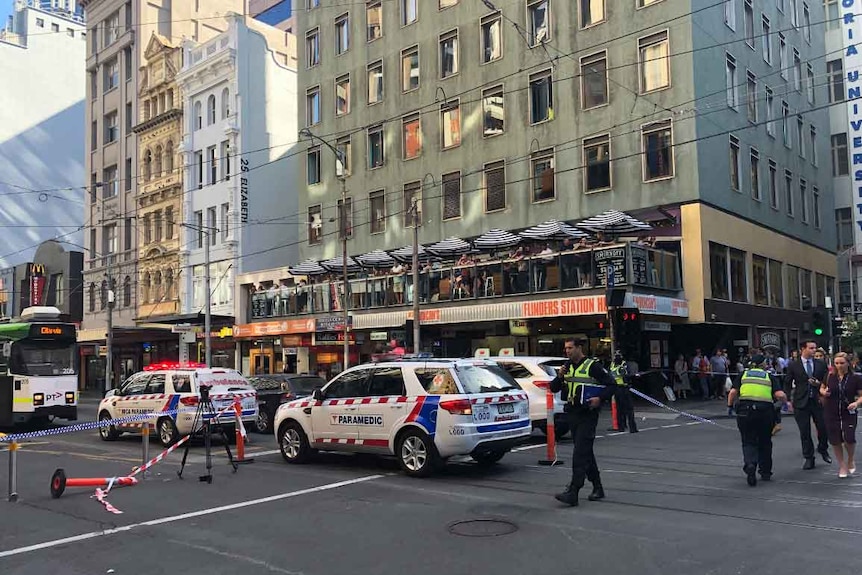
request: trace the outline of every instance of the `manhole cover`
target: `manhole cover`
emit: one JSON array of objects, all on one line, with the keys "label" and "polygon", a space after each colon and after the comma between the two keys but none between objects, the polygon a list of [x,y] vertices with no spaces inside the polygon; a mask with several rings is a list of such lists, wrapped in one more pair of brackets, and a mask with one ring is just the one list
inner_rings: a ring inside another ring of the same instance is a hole
[{"label": "manhole cover", "polygon": [[455,535],[467,537],[493,537],[511,534],[517,531],[518,527],[514,523],[507,521],[491,519],[476,519],[455,522],[449,525],[448,531]]}]

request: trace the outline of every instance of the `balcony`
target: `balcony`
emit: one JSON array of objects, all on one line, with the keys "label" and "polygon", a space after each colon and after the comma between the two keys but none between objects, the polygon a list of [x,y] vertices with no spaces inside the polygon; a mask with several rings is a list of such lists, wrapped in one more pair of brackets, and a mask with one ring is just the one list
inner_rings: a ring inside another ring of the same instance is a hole
[{"label": "balcony", "polygon": [[[589,291],[607,287],[607,275],[612,273],[614,287],[631,287],[643,292],[663,292],[673,295],[682,290],[679,253],[636,243],[617,243],[557,252],[542,253],[527,257],[520,256],[479,260],[465,258],[454,264],[435,263],[424,264],[420,271],[418,290],[414,289],[412,274],[406,265],[396,273],[389,271],[360,273],[349,276],[350,311],[411,306],[416,290],[422,304],[467,304],[472,301],[487,301],[497,299]],[[321,314],[343,310],[343,283],[338,273],[317,278],[285,280],[248,295],[248,318],[255,319]]]}]

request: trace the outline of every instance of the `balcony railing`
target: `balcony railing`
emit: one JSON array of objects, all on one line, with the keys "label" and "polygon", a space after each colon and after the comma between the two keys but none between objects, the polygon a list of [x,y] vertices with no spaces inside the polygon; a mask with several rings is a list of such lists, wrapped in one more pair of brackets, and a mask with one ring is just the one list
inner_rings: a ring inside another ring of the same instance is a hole
[{"label": "balcony railing", "polygon": [[[527,257],[491,259],[445,265],[438,262],[426,264],[420,269],[418,290],[414,289],[412,274],[405,265],[402,273],[386,272],[355,274],[349,280],[350,310],[364,310],[412,305],[414,296],[417,292],[421,303],[441,303],[588,290],[607,286],[606,277],[611,273],[615,287],[636,286],[651,290],[677,292],[681,290],[679,258],[676,253],[635,244],[615,244],[571,251],[542,253]],[[248,317],[255,319],[325,313],[343,310],[343,283],[336,273],[307,283],[301,282],[295,285],[276,285],[248,295]]]}]

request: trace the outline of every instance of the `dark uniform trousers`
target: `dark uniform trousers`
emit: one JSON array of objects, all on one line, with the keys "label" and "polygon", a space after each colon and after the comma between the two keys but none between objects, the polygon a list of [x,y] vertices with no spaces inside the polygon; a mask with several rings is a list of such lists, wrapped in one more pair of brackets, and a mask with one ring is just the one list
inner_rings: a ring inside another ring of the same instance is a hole
[{"label": "dark uniform trousers", "polygon": [[628,386],[619,386],[618,384],[615,394],[618,410],[618,425],[621,430],[637,431],[637,426],[635,417],[634,406]]},{"label": "dark uniform trousers", "polygon": [[598,485],[600,481],[599,471],[593,449],[599,416],[599,409],[587,409],[580,406],[570,406],[569,418],[574,445],[573,452],[571,489],[576,490],[583,487],[586,478],[594,485]]},{"label": "dark uniform trousers", "polygon": [[807,407],[794,409],[794,417],[800,431],[803,455],[804,459],[813,459],[815,455],[815,449],[811,434],[811,421],[814,421],[815,426],[818,438],[817,447],[817,453],[828,453],[827,433],[822,405],[816,399],[809,399]]},{"label": "dark uniform trousers", "polygon": [[745,400],[740,400],[737,410],[737,425],[741,435],[744,463],[743,471],[747,474],[752,474],[759,469],[761,474],[767,476],[772,474],[772,430],[774,423],[774,407],[772,402],[761,402]]}]

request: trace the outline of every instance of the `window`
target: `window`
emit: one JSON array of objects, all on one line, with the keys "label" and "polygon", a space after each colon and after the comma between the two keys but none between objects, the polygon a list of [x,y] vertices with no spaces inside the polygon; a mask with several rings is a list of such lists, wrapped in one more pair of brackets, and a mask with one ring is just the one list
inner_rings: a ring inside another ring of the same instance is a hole
[{"label": "window", "polygon": [[504,96],[502,85],[484,90],[482,94],[483,118],[483,137],[490,137],[504,133],[505,129]]},{"label": "window", "polygon": [[447,78],[458,73],[459,67],[459,58],[458,31],[456,30],[440,36],[439,42],[440,74],[440,78]]},{"label": "window", "polygon": [[198,130],[202,128],[202,105],[200,101],[196,101],[194,105],[194,131]]},{"label": "window", "polygon": [[783,79],[787,80],[788,53],[786,39],[783,33],[779,32],[778,36],[779,40],[779,61],[780,75]]},{"label": "window", "polygon": [[550,40],[551,36],[549,8],[549,4],[548,0],[527,0],[527,19],[529,30],[529,45],[533,47]]},{"label": "window", "polygon": [[797,117],[797,140],[799,144],[799,157],[804,159],[806,157],[805,142],[804,123],[801,117]]},{"label": "window", "polygon": [[320,90],[319,86],[308,88],[306,95],[306,126],[313,126],[321,122],[320,109]]},{"label": "window", "polygon": [[154,236],[154,240],[161,243],[163,234],[163,228],[162,211],[158,210],[154,212],[153,220]]},{"label": "window", "polygon": [[222,236],[222,241],[228,240],[230,227],[229,216],[230,207],[229,203],[221,203],[221,215],[220,228]]},{"label": "window", "polygon": [[352,142],[350,135],[337,139],[335,147],[341,155],[341,160],[336,157],[335,161],[336,177],[344,177],[350,175],[352,172]]},{"label": "window", "polygon": [[161,177],[163,172],[162,171],[163,164],[162,163],[162,150],[161,146],[157,146],[153,154],[153,168],[152,175],[157,178]]},{"label": "window", "polygon": [[840,208],[835,210],[836,223],[837,229],[837,250],[842,251],[854,246],[852,208]]},{"label": "window", "polygon": [[230,94],[229,90],[226,86],[222,91],[221,96],[221,119],[225,119],[229,117],[231,113],[231,107]]},{"label": "window", "polygon": [[335,19],[336,48],[335,46],[336,55],[342,54],[348,51],[350,46],[350,29],[349,14],[344,14]]},{"label": "window", "polygon": [[106,145],[116,141],[118,137],[118,128],[117,123],[118,119],[118,115],[116,111],[107,114],[104,118],[104,128],[105,132],[104,137],[104,144]]},{"label": "window", "polygon": [[314,28],[306,34],[306,67],[311,68],[320,64],[320,37],[318,28]]},{"label": "window", "polygon": [[769,294],[770,298],[769,305],[773,307],[784,307],[784,295],[782,273],[782,263],[778,261],[769,259]]},{"label": "window", "polygon": [[89,72],[90,88],[90,96],[92,100],[95,100],[97,96],[98,84],[98,78],[96,72]]},{"label": "window", "polygon": [[368,146],[369,169],[372,169],[383,166],[385,162],[385,156],[383,130],[383,126],[378,126],[373,128],[369,128],[367,132]]},{"label": "window", "polygon": [[418,113],[402,118],[402,156],[404,160],[416,158],[421,154],[422,150],[421,118]]},{"label": "window", "polygon": [[711,242],[709,243],[710,261],[710,275],[711,295],[713,299],[730,300],[730,294],[728,276],[728,258],[727,247]]},{"label": "window", "polygon": [[768,305],[768,259],[761,256],[753,255],[752,260],[752,269],[754,305]]},{"label": "window", "polygon": [[811,162],[813,166],[817,167],[819,163],[819,160],[817,152],[817,133],[815,125],[811,125],[809,132],[809,140],[811,152]]},{"label": "window", "polygon": [[131,48],[125,48],[123,52],[124,69],[125,73],[125,78],[126,82],[132,81],[133,69],[133,64]]},{"label": "window", "polygon": [[772,47],[770,35],[771,29],[770,21],[768,16],[762,14],[762,35],[761,39],[763,60],[770,65],[772,64]]},{"label": "window", "polygon": [[408,92],[419,88],[420,84],[419,53],[419,49],[417,45],[401,51],[401,59],[402,69],[401,73],[402,89],[403,92]]},{"label": "window", "polygon": [[773,209],[777,210],[779,206],[779,196],[777,178],[777,166],[774,161],[770,160],[768,164],[768,188],[770,199],[770,205]]},{"label": "window", "polygon": [[609,95],[607,71],[607,52],[603,52],[585,57],[580,60],[582,104],[583,109],[588,109],[607,104]]},{"label": "window", "polygon": [[503,53],[502,48],[502,21],[501,14],[498,12],[484,17],[481,21],[481,40],[482,62],[487,63],[500,59]]},{"label": "window", "polygon": [[323,230],[323,225],[322,214],[320,205],[308,207],[308,228],[307,235],[309,245],[314,245],[322,242]]},{"label": "window", "polygon": [[642,129],[643,164],[644,180],[649,181],[674,176],[672,141],[672,125],[670,120],[645,125]]},{"label": "window", "polygon": [[737,90],[738,80],[736,62],[735,58],[731,54],[726,54],[726,83],[727,105],[733,109],[738,109],[739,103]]},{"label": "window", "polygon": [[401,22],[403,26],[410,25],[418,20],[418,0],[400,0],[401,8]]},{"label": "window", "polygon": [[207,126],[215,124],[216,120],[216,99],[214,94],[210,94],[207,99]]},{"label": "window", "polygon": [[422,205],[421,182],[417,182],[406,183],[403,188],[403,206],[404,222],[403,224],[405,228],[413,226],[413,205],[414,199],[417,203],[417,221],[421,227],[422,217]]},{"label": "window", "polygon": [[338,200],[337,205],[337,210],[339,222],[339,237],[342,238],[346,237],[349,238],[353,236],[353,219],[352,198],[346,198],[346,200]]},{"label": "window", "polygon": [[44,28],[44,19],[42,18],[36,18],[36,26],[40,28]]},{"label": "window", "polygon": [[843,60],[841,58],[827,62],[827,69],[829,96],[829,102],[831,103],[843,101],[845,97],[844,82]]},{"label": "window", "polygon": [[809,221],[808,198],[807,181],[801,178],[800,177],[799,186],[799,193],[801,209],[801,221],[807,224]]},{"label": "window", "polygon": [[366,19],[367,41],[370,42],[382,37],[383,33],[382,28],[382,1],[379,0],[375,2],[368,2],[366,5]]},{"label": "window", "polygon": [[103,172],[103,179],[102,183],[103,193],[103,197],[108,198],[117,196],[119,191],[119,182],[118,169],[116,165],[113,165],[105,168]]},{"label": "window", "polygon": [[485,195],[485,212],[491,212],[506,209],[506,198],[505,165],[504,161],[498,161],[489,164],[485,164],[483,172]]},{"label": "window", "polygon": [[745,40],[749,47],[754,48],[754,38],[755,32],[753,4],[753,0],[744,0],[744,24]]},{"label": "window", "polygon": [[143,243],[146,245],[152,243],[152,236],[151,215],[146,213],[143,218]]},{"label": "window", "polygon": [[840,0],[824,0],[826,15],[826,26],[827,30],[835,30],[840,29],[842,20],[839,12],[840,4]]},{"label": "window", "polygon": [[803,36],[806,42],[810,44],[811,40],[811,18],[809,5],[807,3],[803,3]]},{"label": "window", "polygon": [[552,73],[550,69],[530,76],[529,84],[530,90],[530,121],[532,125],[546,121],[552,120],[554,116],[553,109],[553,92]]},{"label": "window", "polygon": [[[196,229],[192,230],[197,234],[196,242],[196,246],[198,249],[203,248],[204,228],[203,211],[199,210],[195,212],[195,225]],[[147,226],[147,230],[150,228]]]},{"label": "window", "polygon": [[336,78],[335,83],[335,101],[336,107],[335,112],[336,116],[342,116],[348,114],[350,111],[350,78],[348,73],[346,75]]},{"label": "window", "polygon": [[454,100],[441,105],[440,109],[441,133],[441,148],[447,149],[459,146],[461,143],[461,126],[460,105],[459,100]]},{"label": "window", "polygon": [[125,128],[126,132],[131,132],[133,125],[133,107],[131,102],[127,102],[125,106]]},{"label": "window", "polygon": [[832,173],[834,177],[844,176],[849,175],[848,139],[846,133],[840,133],[831,135]]},{"label": "window", "polygon": [[585,191],[590,192],[610,189],[612,186],[610,156],[610,135],[604,135],[584,140],[583,145],[584,155],[583,162],[586,167],[585,174]]},{"label": "window", "polygon": [[216,152],[216,146],[212,146],[207,149],[208,178],[207,183],[211,185],[218,183],[218,176],[217,171],[218,166]]},{"label": "window", "polygon": [[798,0],[789,0],[790,4],[789,6],[790,14],[790,18],[791,22],[794,27],[798,28],[799,23],[798,14]]},{"label": "window", "polygon": [[645,93],[665,88],[670,85],[670,69],[668,32],[664,31],[639,40],[639,54],[640,84],[641,92]]},{"label": "window", "polygon": [[555,199],[555,189],[554,154],[553,150],[546,150],[533,153],[531,158],[532,202],[540,202]]},{"label": "window", "polygon": [[793,69],[794,77],[793,75],[794,86],[797,92],[802,90],[802,68],[800,56],[799,52],[795,47],[793,50]]},{"label": "window", "polygon": [[102,249],[103,255],[108,255],[115,254],[118,250],[117,226],[113,224],[104,226],[103,231],[103,244]]},{"label": "window", "polygon": [[461,218],[461,175],[459,171],[442,175],[443,203],[443,220]]},{"label": "window", "polygon": [[820,198],[819,190],[815,185],[812,189],[812,208],[813,222],[816,229],[821,229],[821,221]]},{"label": "window", "polygon": [[758,119],[757,114],[757,81],[755,75],[751,72],[747,72],[747,90],[746,94],[747,100],[747,116],[750,123],[757,123]]},{"label": "window", "polygon": [[207,222],[206,224],[208,233],[206,235],[209,242],[211,246],[216,244],[217,236],[216,232],[217,224],[217,215],[215,207],[211,207],[207,209]]},{"label": "window", "polygon": [[580,4],[580,27],[585,28],[597,24],[605,20],[605,0],[579,0]]},{"label": "window", "polygon": [[230,181],[230,153],[229,140],[221,141],[220,148],[220,154],[222,166],[222,180],[226,181]]},{"label": "window", "polygon": [[793,196],[793,174],[789,170],[785,170],[784,185],[784,193],[786,204],[787,216],[794,217],[794,204],[795,204]]},{"label": "window", "polygon": [[123,307],[130,307],[131,305],[132,285],[130,276],[125,276],[123,283]]},{"label": "window", "polygon": [[91,282],[88,289],[88,308],[89,312],[94,312],[96,307],[95,284]]},{"label": "window", "polygon": [[726,25],[733,30],[737,29],[736,28],[736,0],[724,0],[725,15],[724,17]]},{"label": "window", "polygon": [[306,0],[305,5],[306,3],[306,8],[307,10],[311,10],[319,7],[320,5],[320,0]]},{"label": "window", "polygon": [[370,233],[374,234],[384,232],[386,228],[386,213],[385,194],[383,190],[378,190],[369,194],[369,200],[371,220],[370,225]]},{"label": "window", "polygon": [[326,399],[339,398],[361,397],[366,395],[366,385],[370,369],[364,369],[348,373],[340,376],[326,388]]},{"label": "window", "polygon": [[806,82],[807,98],[809,103],[813,105],[815,104],[815,93],[814,74],[812,65],[808,62],[806,65]]},{"label": "window", "polygon": [[[381,368],[374,371],[369,388],[368,396],[374,397],[393,396],[405,396],[405,387],[402,372],[400,368],[396,367],[394,368]],[[448,0],[450,6],[453,0]],[[441,0],[441,8],[443,3],[444,0]]]},{"label": "window", "polygon": [[730,168],[731,188],[737,192],[741,191],[741,180],[740,157],[740,147],[738,138],[730,135]]},{"label": "window", "polygon": [[798,267],[787,265],[785,269],[785,283],[787,287],[787,291],[788,295],[787,300],[788,307],[796,310],[801,309],[800,278],[799,279],[800,271]]},{"label": "window", "polygon": [[759,153],[756,149],[752,148],[750,152],[750,174],[751,192],[752,198],[757,201],[761,201],[760,172],[760,160]]},{"label": "window", "polygon": [[729,250],[731,299],[738,302],[748,302],[747,284],[746,253],[742,251],[731,248]]},{"label": "window", "polygon": [[378,61],[367,66],[367,84],[368,88],[367,93],[368,101],[368,105],[376,104],[382,101],[384,96],[383,65],[382,61]]},{"label": "window", "polygon": [[786,101],[782,101],[781,108],[782,106],[782,118],[783,122],[782,126],[783,136],[783,140],[784,146],[788,148],[792,148],[791,134],[789,105]]},{"label": "window", "polygon": [[173,208],[169,206],[165,210],[165,238],[169,240],[174,238],[174,234],[174,224],[175,226]]},{"label": "window", "polygon": [[103,86],[105,94],[119,85],[119,65],[116,57],[104,64],[104,77]]},{"label": "window", "polygon": [[109,16],[104,22],[104,45],[105,47],[109,46],[119,39],[120,29],[120,19],[119,10]]},{"label": "window", "polygon": [[307,155],[307,184],[312,185],[320,183],[321,179],[320,154],[320,147],[315,147],[308,150]]},{"label": "window", "polygon": [[204,159],[202,151],[198,151],[194,153],[194,167],[196,170],[196,180],[197,188],[200,189],[204,186]]},{"label": "window", "polygon": [[765,87],[766,109],[766,130],[768,135],[773,138],[775,137],[775,121],[774,98],[773,90],[767,86]]},{"label": "window", "polygon": [[125,191],[131,191],[132,187],[133,176],[132,159],[130,158],[126,158],[125,163]]},{"label": "window", "polygon": [[94,120],[91,124],[91,151],[93,151],[97,148],[98,144],[98,123]]}]

